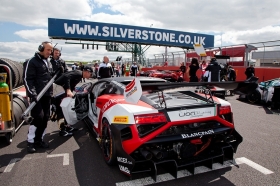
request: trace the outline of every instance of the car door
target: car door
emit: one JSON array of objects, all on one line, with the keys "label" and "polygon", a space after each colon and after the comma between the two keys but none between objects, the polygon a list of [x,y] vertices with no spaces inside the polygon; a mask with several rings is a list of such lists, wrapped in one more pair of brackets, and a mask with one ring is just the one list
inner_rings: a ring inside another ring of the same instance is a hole
[{"label": "car door", "polygon": [[89,112],[88,116],[92,122],[92,123],[97,129],[98,125],[98,117],[100,112],[100,108],[97,107],[96,104],[97,99],[100,94],[104,89],[105,85],[109,83],[110,82],[99,82],[93,85],[95,86],[92,89],[89,103]]},{"label": "car door", "polygon": [[[68,107],[68,111],[74,118],[74,114],[77,119],[77,120],[81,120],[88,116],[89,111],[90,95],[91,90],[94,85],[90,82],[85,84],[84,84],[80,87],[76,87],[76,93],[74,97],[71,102],[67,105],[66,106]],[[71,112],[74,111],[75,113],[75,114]],[[73,103],[74,101],[74,105]]]}]

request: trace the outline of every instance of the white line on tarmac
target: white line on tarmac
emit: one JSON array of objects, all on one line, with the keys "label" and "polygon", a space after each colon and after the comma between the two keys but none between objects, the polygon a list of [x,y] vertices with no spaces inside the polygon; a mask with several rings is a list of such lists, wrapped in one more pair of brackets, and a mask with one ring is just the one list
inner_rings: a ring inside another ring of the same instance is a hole
[{"label": "white line on tarmac", "polygon": [[242,164],[242,163],[246,164],[251,167],[257,170],[266,175],[274,173],[275,172],[273,172],[268,169],[267,169],[264,167],[244,157],[240,157],[242,158],[237,158],[236,161],[237,164]]},{"label": "white line on tarmac", "polygon": [[11,172],[12,168],[14,167],[15,163],[21,160],[21,158],[15,158],[11,160],[6,168],[5,167],[4,173],[7,172]]},{"label": "white line on tarmac", "polygon": [[[16,162],[24,160],[31,160],[31,157],[22,157],[24,158],[15,158],[11,160],[7,166],[4,171],[4,173],[11,172],[11,171],[14,166]],[[63,159],[63,166],[65,165],[69,165],[69,153],[65,153],[63,154],[59,154],[47,155],[47,158],[57,157],[61,157],[62,155]],[[32,157],[34,159],[38,159],[43,157]]]},{"label": "white line on tarmac", "polygon": [[69,165],[69,153],[65,153],[63,154],[59,154],[47,155],[47,158],[58,157],[63,156],[63,165]]},{"label": "white line on tarmac", "polygon": [[[273,172],[258,164],[244,157],[240,157],[242,158],[236,158],[235,160],[236,164],[231,161],[227,161],[223,163],[225,164],[214,163],[213,166],[213,170],[217,170],[224,168],[225,168],[236,165],[245,164],[257,170],[266,175],[270,174],[274,173]],[[157,182],[154,181],[151,177],[147,177],[128,181],[116,183],[116,186],[134,186],[147,185],[168,181],[175,179],[171,174],[167,173],[164,174],[158,175],[157,176]],[[195,174],[198,174],[207,172],[212,171],[212,170],[206,167],[202,166],[200,167],[196,167],[195,170]],[[185,170],[181,170],[177,172],[177,177],[180,178],[186,177],[192,175],[189,171]]]}]

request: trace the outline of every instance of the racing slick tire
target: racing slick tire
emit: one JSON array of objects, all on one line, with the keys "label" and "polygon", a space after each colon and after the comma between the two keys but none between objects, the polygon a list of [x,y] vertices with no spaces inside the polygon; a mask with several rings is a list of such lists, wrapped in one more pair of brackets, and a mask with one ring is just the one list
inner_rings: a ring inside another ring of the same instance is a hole
[{"label": "racing slick tire", "polygon": [[247,99],[249,102],[254,104],[259,102],[261,99],[261,95],[259,91],[255,90],[253,92],[247,95]]},{"label": "racing slick tire", "polygon": [[[18,87],[20,78],[19,76],[19,72],[17,67],[16,67],[14,63],[11,63],[9,59],[4,58],[0,58],[0,64],[5,65],[9,67],[11,71],[12,83],[12,88],[14,88]],[[9,78],[9,76],[7,76],[7,80],[10,81]]]},{"label": "racing slick tire", "polygon": [[107,119],[103,119],[102,124],[102,132],[101,141],[100,143],[103,154],[104,159],[107,164],[110,165],[114,165],[116,162],[116,156],[115,143],[114,138],[111,131],[110,126],[110,125]]},{"label": "racing slick tire", "polygon": [[13,137],[12,133],[10,132],[5,134],[6,144],[9,145],[12,143]]}]

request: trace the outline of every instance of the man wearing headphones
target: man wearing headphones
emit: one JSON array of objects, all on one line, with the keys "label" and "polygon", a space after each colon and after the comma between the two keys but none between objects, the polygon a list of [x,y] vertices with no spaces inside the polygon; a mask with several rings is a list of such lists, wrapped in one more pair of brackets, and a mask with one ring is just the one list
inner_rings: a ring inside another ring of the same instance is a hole
[{"label": "man wearing headphones", "polygon": [[28,133],[27,138],[28,145],[27,146],[27,151],[30,153],[35,153],[37,148],[47,148],[49,147],[48,143],[44,142],[43,138],[45,134],[48,120],[49,120],[51,100],[51,97],[53,93],[53,87],[51,86],[44,94],[40,100],[37,100],[37,96],[43,89],[52,78],[53,72],[51,63],[46,59],[51,55],[53,48],[52,43],[45,41],[40,44],[37,51],[33,57],[29,59],[26,63],[24,74],[24,84],[27,91],[27,95],[30,99],[30,102],[36,102],[36,104],[31,111],[31,115],[34,119],[30,124]]},{"label": "man wearing headphones", "polygon": [[68,70],[68,69],[64,60],[60,57],[61,55],[61,51],[57,48],[53,48],[53,51],[51,57],[52,57],[50,61],[52,65],[53,71],[58,71],[56,70],[61,69],[61,73],[59,74],[57,78],[59,78],[63,72],[67,72]]}]

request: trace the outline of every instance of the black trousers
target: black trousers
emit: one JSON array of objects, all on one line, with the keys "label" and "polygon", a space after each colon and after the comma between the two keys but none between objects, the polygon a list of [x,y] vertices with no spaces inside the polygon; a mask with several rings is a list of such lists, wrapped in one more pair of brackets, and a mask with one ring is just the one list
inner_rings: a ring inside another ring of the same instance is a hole
[{"label": "black trousers", "polygon": [[[59,120],[64,118],[63,112],[61,107],[60,105],[63,99],[67,97],[67,96],[66,92],[65,94],[62,94],[58,96],[53,97],[52,105],[53,104],[54,104],[56,108],[55,115],[56,113],[56,121],[60,121]],[[62,129],[66,126],[64,125],[68,125],[67,124],[65,119],[64,123],[62,123],[59,127],[59,129]]]},{"label": "black trousers", "polygon": [[41,142],[50,116],[50,112],[51,98],[50,96],[43,96],[37,103],[33,109],[31,111],[31,116],[34,118],[30,125],[30,128],[34,128],[35,130],[29,130],[28,137],[28,142]]},{"label": "black trousers", "polygon": [[190,82],[198,82],[198,77],[196,76],[191,76],[190,78]]}]

